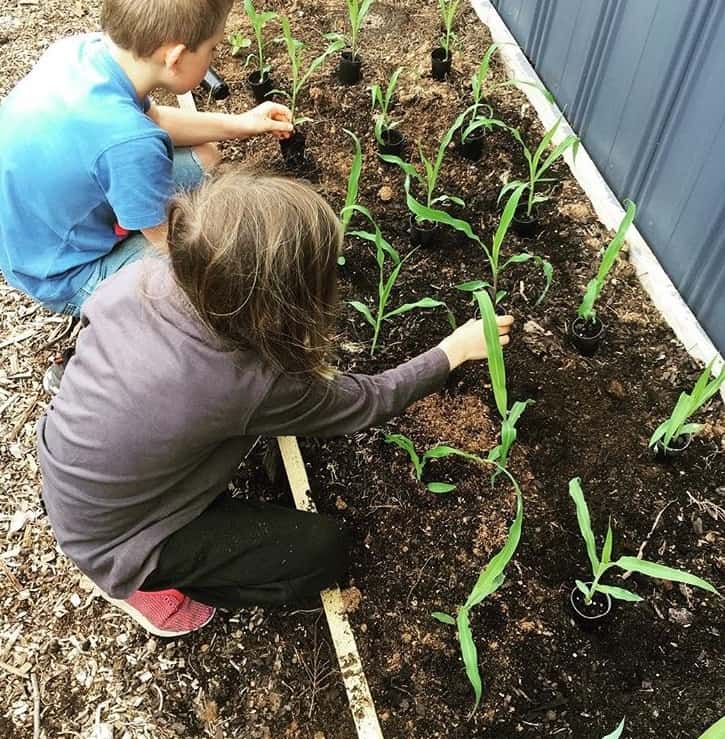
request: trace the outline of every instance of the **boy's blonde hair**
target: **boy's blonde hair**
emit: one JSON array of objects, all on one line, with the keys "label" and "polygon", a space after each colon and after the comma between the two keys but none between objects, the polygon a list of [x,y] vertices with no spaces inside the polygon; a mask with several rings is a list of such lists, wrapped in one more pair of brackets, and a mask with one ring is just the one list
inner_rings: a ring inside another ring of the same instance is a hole
[{"label": "boy's blonde hair", "polygon": [[233,4],[233,0],[104,0],[101,12],[101,27],[117,46],[131,52],[138,58],[149,58],[158,48],[167,43],[182,44],[194,52],[200,44],[214,36],[222,27]]},{"label": "boy's blonde hair", "polygon": [[336,264],[342,241],[341,225],[333,209],[308,185],[280,176],[234,172],[221,175],[194,191],[175,196],[169,210],[168,248],[174,277],[200,319],[225,350],[254,349],[266,362],[287,373],[295,373],[312,380],[329,379],[333,374],[328,362],[334,331],[337,297]]}]

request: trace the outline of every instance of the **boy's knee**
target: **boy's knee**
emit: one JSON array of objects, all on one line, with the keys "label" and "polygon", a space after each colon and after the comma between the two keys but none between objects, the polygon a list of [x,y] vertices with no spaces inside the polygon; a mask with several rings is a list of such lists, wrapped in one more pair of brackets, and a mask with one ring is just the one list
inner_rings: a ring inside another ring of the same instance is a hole
[{"label": "boy's knee", "polygon": [[194,146],[193,149],[194,153],[198,159],[204,171],[208,172],[218,165],[222,157],[219,147],[213,143],[207,143]]}]

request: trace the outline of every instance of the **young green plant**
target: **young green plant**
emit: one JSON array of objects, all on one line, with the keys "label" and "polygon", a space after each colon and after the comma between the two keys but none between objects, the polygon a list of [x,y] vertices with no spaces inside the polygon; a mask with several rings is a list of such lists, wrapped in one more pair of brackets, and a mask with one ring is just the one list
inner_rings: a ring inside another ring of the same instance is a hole
[{"label": "young green plant", "polygon": [[596,312],[594,306],[600,294],[609,273],[615,262],[624,242],[626,234],[636,215],[636,203],[625,199],[626,212],[613,239],[605,250],[596,276],[589,281],[580,305],[577,311],[578,316],[588,322],[593,323],[596,319]]},{"label": "young green plant", "polygon": [[306,117],[298,117],[297,112],[299,95],[309,82],[311,77],[330,55],[342,49],[345,43],[340,40],[334,41],[317,57],[310,62],[307,69],[303,71],[303,56],[306,47],[303,42],[293,37],[287,17],[281,15],[280,20],[283,36],[275,40],[285,43],[291,69],[291,92],[277,90],[273,91],[288,98],[294,126],[312,120]]},{"label": "young green plant", "polygon": [[[467,110],[461,129],[461,139],[464,143],[472,133],[481,128],[485,128],[490,131],[495,126],[509,130],[508,126],[500,120],[493,118],[493,111],[490,105],[485,104],[485,83],[489,73],[491,57],[500,44],[492,43],[484,54],[475,74],[471,77],[472,104]],[[487,116],[480,113],[482,108],[487,111]]]},{"label": "young green plant", "polygon": [[230,52],[233,57],[237,57],[241,55],[242,51],[250,47],[252,43],[251,39],[244,37],[242,33],[238,32],[229,33],[228,40],[227,38],[230,48]]},{"label": "young green plant", "polygon": [[330,33],[325,35],[325,39],[335,42],[341,42],[341,48],[349,47],[352,60],[357,60],[358,56],[358,40],[360,31],[362,24],[370,9],[372,4],[372,0],[346,0],[349,21],[350,23],[350,36],[338,33]]},{"label": "young green plant", "polygon": [[594,533],[592,532],[589,510],[582,490],[580,478],[572,478],[569,483],[569,494],[575,504],[579,527],[591,566],[593,579],[590,586],[579,580],[574,581],[584,596],[586,605],[590,605],[595,594],[600,592],[623,601],[636,602],[644,600],[638,595],[621,587],[602,585],[601,579],[607,571],[614,567],[660,579],[684,583],[717,594],[717,590],[709,582],[689,573],[635,557],[624,556],[612,562],[613,535],[610,521],[600,555],[597,553]]},{"label": "young green plant", "polygon": [[465,603],[459,607],[455,618],[444,612],[433,612],[432,617],[443,623],[456,626],[459,643],[467,677],[474,691],[475,702],[469,718],[474,714],[478,707],[483,693],[482,681],[479,669],[477,648],[473,638],[470,623],[470,611],[499,588],[504,581],[505,570],[516,550],[520,541],[523,518],[523,497],[517,482],[507,470],[499,468],[510,480],[514,488],[516,496],[516,514],[503,547],[490,561],[480,574]]},{"label": "young green plant", "polygon": [[509,409],[506,381],[506,373],[502,347],[500,343],[497,320],[493,304],[487,292],[479,291],[473,294],[478,302],[483,323],[483,328],[487,351],[487,360],[496,406],[502,421],[501,436],[500,443],[488,453],[487,460],[496,464],[498,468],[494,473],[492,480],[493,482],[501,469],[506,469],[511,448],[517,437],[517,431],[516,426],[527,406],[534,403],[534,400],[515,401]]},{"label": "young green plant", "polygon": [[442,23],[443,24],[444,32],[439,41],[441,47],[445,53],[445,60],[450,57],[452,45],[456,38],[453,28],[457,12],[460,4],[460,0],[438,0],[438,6]]},{"label": "young green plant", "polygon": [[[257,12],[252,0],[244,0],[244,8],[253,30],[257,47],[257,52],[248,55],[245,65],[246,67],[252,59],[256,59],[257,68],[260,76],[260,81],[263,81],[270,69],[266,59],[264,45],[264,28],[268,23],[277,18],[277,14],[270,11]],[[251,39],[241,39],[242,44],[242,48],[247,48],[252,45]],[[234,46],[231,53],[234,55]],[[236,38],[241,35],[235,34]]]},{"label": "young green plant", "polygon": [[710,381],[713,359],[705,368],[698,379],[691,393],[682,392],[669,418],[661,424],[652,435],[649,441],[649,446],[653,447],[659,442],[667,449],[680,438],[692,434],[696,434],[703,428],[702,424],[692,423],[687,423],[688,419],[708,401],[712,396],[716,394],[725,381],[725,364],[721,369],[720,373]]},{"label": "young green plant", "polygon": [[[340,219],[343,232],[343,236],[347,235],[350,222],[355,211],[359,189],[359,181],[362,170],[363,160],[361,145],[358,137],[351,131],[347,129],[343,129],[345,133],[351,137],[354,145],[355,151],[350,171],[348,178],[345,203],[340,213]],[[346,261],[344,255],[340,255],[337,260],[339,265],[344,265]]]},{"label": "young green plant", "polygon": [[[514,137],[522,147],[528,166],[528,179],[524,182],[527,191],[526,210],[527,217],[531,217],[535,205],[550,199],[537,192],[537,187],[542,184],[555,181],[551,178],[543,177],[553,164],[571,147],[574,157],[578,151],[579,139],[574,134],[570,134],[562,141],[545,157],[546,153],[561,122],[562,118],[560,118],[545,134],[535,152],[531,152],[524,142],[519,131],[513,127],[509,129]],[[515,180],[506,184],[502,189],[499,195],[499,201],[509,191],[518,187],[523,181]]]},{"label": "young green plant", "polygon": [[[367,209],[360,206],[354,206],[350,209],[360,213],[368,218],[374,228],[374,232],[366,231],[350,231],[351,235],[373,243],[376,250],[375,256],[379,271],[377,306],[374,313],[364,303],[357,301],[349,301],[350,305],[361,314],[374,330],[370,354],[374,356],[383,323],[395,317],[417,309],[445,308],[450,325],[455,328],[455,321],[452,314],[444,302],[427,296],[412,303],[406,303],[389,311],[387,305],[392,291],[403,265],[417,250],[412,250],[402,259],[397,251],[382,235],[380,229]],[[386,274],[389,262],[393,268]]]},{"label": "young green plant", "polygon": [[[417,452],[413,441],[403,434],[391,434],[385,436],[385,442],[399,447],[407,453],[413,466],[414,473],[416,480],[421,481],[425,466],[431,460],[454,456],[456,456],[485,465],[485,460],[477,455],[447,445],[439,444],[426,450],[421,457]],[[444,482],[428,482],[425,487],[432,493],[449,493],[456,489],[456,485]]]},{"label": "young green plant", "polygon": [[619,739],[621,736],[624,729],[625,722],[625,718],[623,718],[618,725],[614,730],[614,731],[606,735],[603,739]]},{"label": "young green plant", "polygon": [[399,76],[402,71],[402,67],[398,67],[392,74],[384,94],[380,85],[376,84],[369,87],[372,98],[372,108],[374,112],[377,107],[378,111],[374,116],[374,134],[378,143],[382,145],[385,143],[383,139],[383,132],[393,129],[397,124],[391,120],[389,113]]},{"label": "young green plant", "polygon": [[492,276],[491,281],[481,280],[469,281],[456,285],[457,289],[466,292],[476,292],[484,289],[488,290],[495,305],[499,303],[506,295],[507,291],[499,289],[500,274],[511,264],[534,260],[536,264],[540,266],[544,275],[545,285],[543,290],[536,302],[537,306],[544,299],[551,285],[553,277],[553,267],[549,261],[541,257],[525,252],[512,255],[502,262],[501,249],[508,233],[509,227],[518,207],[525,186],[522,182],[510,195],[503,212],[489,249],[482,241],[478,240],[478,244],[484,252],[488,261]]}]

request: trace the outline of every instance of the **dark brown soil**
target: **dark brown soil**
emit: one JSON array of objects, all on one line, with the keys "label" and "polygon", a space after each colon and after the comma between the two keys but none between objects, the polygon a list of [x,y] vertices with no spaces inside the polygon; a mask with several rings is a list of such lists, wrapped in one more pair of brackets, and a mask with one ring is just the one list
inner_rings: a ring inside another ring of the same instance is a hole
[{"label": "dark brown soil", "polygon": [[[485,695],[477,714],[468,718],[474,700],[461,663],[455,629],[431,619],[431,611],[456,612],[482,569],[503,542],[514,512],[514,498],[501,478],[492,488],[487,471],[457,459],[431,462],[428,475],[458,485],[450,495],[433,495],[414,479],[404,452],[383,442],[384,433],[406,433],[421,450],[440,441],[482,454],[496,443],[499,424],[484,363],[456,370],[442,392],[417,403],[390,425],[341,439],[301,443],[319,510],[343,519],[350,534],[353,564],[348,584],[354,630],[386,739],[502,739],[549,736],[600,739],[627,716],[626,738],[694,739],[725,712],[724,605],[715,596],[634,575],[625,584],[646,599],[640,604],[618,603],[605,629],[584,632],[571,618],[566,605],[575,578],[588,580],[588,562],[567,488],[570,477],[581,476],[600,545],[611,515],[615,555],[634,555],[646,540],[644,556],[722,583],[725,555],[721,525],[725,498],[725,417],[718,395],[699,416],[706,429],[674,464],[658,464],[646,446],[650,433],[671,410],[680,391],[690,389],[699,371],[652,306],[626,261],[618,263],[597,308],[609,331],[596,356],[584,359],[568,344],[567,333],[582,293],[609,238],[567,169],[559,164],[553,199],[540,209],[542,231],[532,242],[509,236],[506,254],[529,250],[554,264],[554,283],[545,302],[534,305],[544,280],[531,264],[514,265],[502,278],[505,309],[516,317],[516,330],[506,358],[510,399],[535,399],[523,416],[509,466],[524,489],[524,534],[503,586],[471,613]],[[118,643],[107,606],[93,601],[86,612],[52,622],[54,632],[36,658],[42,670],[43,725],[49,737],[82,729],[83,692],[67,691],[62,673],[77,655],[98,661],[118,695],[94,686],[94,702],[123,700],[123,726],[133,732],[134,709],[150,736],[351,739],[355,734],[320,604],[274,612],[250,611],[219,616],[209,628],[184,640],[158,644],[136,633]],[[384,234],[403,254],[409,250],[407,213],[399,171],[377,161],[366,84],[385,81],[395,67],[405,65],[394,113],[413,153],[418,141],[430,155],[453,118],[466,106],[468,80],[489,39],[470,9],[463,11],[452,80],[438,83],[429,77],[430,49],[438,33],[434,3],[376,2],[363,37],[363,84],[346,88],[335,80],[333,62],[317,74],[300,107],[315,120],[308,128],[308,153],[315,165],[310,178],[335,207],[342,207],[352,152],[344,127],[360,135],[366,157],[359,200],[373,211]],[[435,248],[415,252],[402,272],[392,298],[396,305],[429,295],[446,301],[460,322],[475,314],[471,297],[454,289],[456,283],[489,276],[483,253],[460,235],[444,229]],[[484,156],[473,164],[451,150],[442,174],[442,190],[463,198],[467,205],[450,211],[466,217],[487,242],[498,224],[497,195],[504,179],[523,175],[524,158],[515,142],[498,130],[486,137]],[[369,357],[370,331],[362,317],[342,303],[340,367],[367,373],[386,368],[436,344],[449,329],[442,310],[411,313],[386,323],[377,355]],[[319,52],[322,32],[342,27],[342,3],[275,1],[266,5],[289,14],[294,31]],[[350,238],[340,273],[341,298],[372,303],[377,287],[377,268],[368,244]],[[523,95],[509,87],[494,89],[488,99],[498,115],[534,144],[543,134]],[[240,112],[253,104],[240,63],[223,47],[215,63],[233,91],[223,104],[198,98],[199,108]],[[291,504],[286,487],[269,485],[261,470],[261,447],[241,466],[236,493]],[[277,143],[263,139],[224,145],[227,160],[282,169]],[[11,737],[33,725],[9,708],[0,726]],[[274,80],[282,87],[287,72],[281,45],[270,48]],[[81,621],[89,637],[71,654],[64,629],[77,632]],[[248,27],[236,9],[227,30]],[[95,25],[81,14],[72,30]],[[32,569],[17,569],[18,576],[32,582]],[[501,66],[494,63],[494,78],[503,80]],[[56,36],[70,29],[58,21]]]}]

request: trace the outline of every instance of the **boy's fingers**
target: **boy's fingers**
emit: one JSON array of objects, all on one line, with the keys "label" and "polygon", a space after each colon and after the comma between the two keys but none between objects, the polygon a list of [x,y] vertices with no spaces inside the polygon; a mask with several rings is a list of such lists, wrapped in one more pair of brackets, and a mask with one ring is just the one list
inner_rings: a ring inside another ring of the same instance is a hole
[{"label": "boy's fingers", "polygon": [[280,120],[270,119],[268,126],[268,131],[275,132],[292,133],[294,129],[291,123],[285,120],[285,121]]},{"label": "boy's fingers", "polygon": [[508,344],[510,340],[510,336],[507,334],[500,336],[500,344],[502,345],[506,345]]},{"label": "boy's fingers", "polygon": [[499,326],[509,326],[513,323],[514,319],[513,315],[508,315],[497,316],[497,322]]}]

